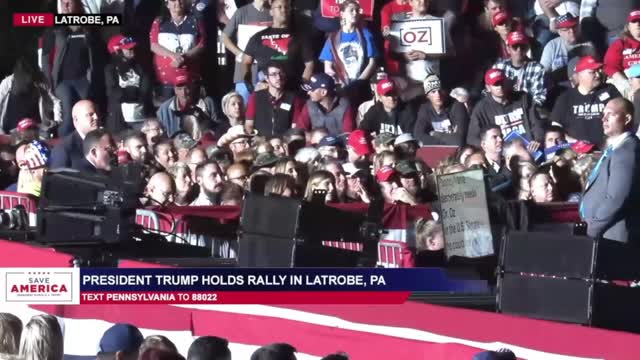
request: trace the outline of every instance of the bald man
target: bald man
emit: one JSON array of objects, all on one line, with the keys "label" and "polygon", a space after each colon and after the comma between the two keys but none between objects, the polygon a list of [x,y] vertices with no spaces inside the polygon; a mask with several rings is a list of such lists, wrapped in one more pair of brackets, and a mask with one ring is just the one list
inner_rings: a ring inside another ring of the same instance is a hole
[{"label": "bald man", "polygon": [[174,202],[175,190],[176,192],[175,184],[171,176],[165,172],[158,172],[149,179],[145,192],[148,201],[146,203],[149,207],[169,205]]},{"label": "bald man", "polygon": [[74,105],[72,111],[73,124],[75,129],[72,133],[64,137],[61,143],[56,146],[52,151],[50,168],[77,168],[82,163],[84,158],[83,147],[83,140],[88,133],[98,128],[100,124],[100,118],[97,112],[97,108],[95,104],[88,100],[81,100]]},{"label": "bald man", "polygon": [[637,205],[640,201],[640,140],[632,133],[634,108],[631,102],[622,98],[617,98],[608,102],[603,110],[602,125],[604,134],[607,138],[606,147],[600,159],[589,175],[580,208],[580,216],[587,224],[587,234],[592,237],[608,239],[625,243],[630,242],[637,243],[640,239],[640,209]]}]

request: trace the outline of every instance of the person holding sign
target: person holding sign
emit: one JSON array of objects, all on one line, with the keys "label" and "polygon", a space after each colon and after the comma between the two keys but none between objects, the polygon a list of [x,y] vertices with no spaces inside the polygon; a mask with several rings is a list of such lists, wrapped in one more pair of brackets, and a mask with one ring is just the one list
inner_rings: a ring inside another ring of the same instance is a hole
[{"label": "person holding sign", "polygon": [[339,84],[343,85],[344,93],[348,95],[354,106],[358,106],[368,94],[367,80],[373,75],[376,67],[376,58],[378,54],[373,37],[370,31],[360,25],[361,19],[361,8],[358,2],[354,0],[346,0],[340,4],[341,31],[330,33],[318,58],[324,62],[324,69],[327,74],[336,78]]}]

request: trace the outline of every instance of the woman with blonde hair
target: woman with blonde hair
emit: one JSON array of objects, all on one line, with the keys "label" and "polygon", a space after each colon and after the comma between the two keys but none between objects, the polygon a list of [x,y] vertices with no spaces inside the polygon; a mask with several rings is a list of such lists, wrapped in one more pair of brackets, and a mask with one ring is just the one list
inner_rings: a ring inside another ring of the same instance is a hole
[{"label": "woman with blonde hair", "polygon": [[19,350],[20,341],[23,325],[20,319],[14,315],[9,313],[0,313],[0,354],[11,354],[13,355],[18,354]]},{"label": "woman with blonde hair", "polygon": [[326,194],[324,200],[325,203],[331,202],[335,202],[337,198],[335,180],[333,175],[329,172],[324,170],[319,170],[312,173],[308,179],[304,197],[305,201],[312,201],[314,197],[314,190],[321,190],[326,191]]},{"label": "woman with blonde hair", "polygon": [[276,174],[269,178],[265,185],[264,195],[267,196],[275,195],[285,197],[294,197],[297,195],[295,179],[291,175],[281,174]]},{"label": "woman with blonde hair", "polygon": [[64,342],[61,328],[56,317],[44,314],[33,316],[25,326],[21,338],[19,355],[26,360],[63,360],[64,352],[63,346]]},{"label": "woman with blonde hair", "polygon": [[375,155],[374,159],[373,170],[374,175],[381,168],[385,166],[394,167],[398,159],[397,158],[394,152],[385,150]]},{"label": "woman with blonde hair", "polygon": [[222,112],[227,118],[230,126],[240,125],[244,125],[245,117],[245,107],[244,100],[240,94],[236,91],[232,91],[223,96],[221,103]]}]

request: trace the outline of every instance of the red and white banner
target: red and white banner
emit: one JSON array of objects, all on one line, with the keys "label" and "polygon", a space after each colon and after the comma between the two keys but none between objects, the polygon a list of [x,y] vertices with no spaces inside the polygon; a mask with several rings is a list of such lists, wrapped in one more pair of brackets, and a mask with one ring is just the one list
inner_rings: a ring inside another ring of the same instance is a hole
[{"label": "red and white banner", "polygon": [[[340,16],[340,5],[342,2],[342,0],[321,0],[321,13],[323,17],[328,18],[335,18]],[[374,0],[358,0],[362,10],[362,16],[367,19],[373,18],[372,17],[374,5]]]},{"label": "red and white banner", "polygon": [[509,348],[521,359],[568,360],[613,359],[625,360],[638,359],[640,354],[637,344],[640,339],[639,335],[593,329],[587,327],[520,318],[491,313],[414,303],[408,303],[401,305],[303,305],[286,307],[257,305],[206,305],[184,306],[150,305],[119,305],[43,306],[32,308],[24,306],[10,305],[2,310],[18,315],[25,323],[31,316],[41,311],[59,316],[65,336],[65,354],[94,357],[102,333],[114,323],[126,322],[138,326],[145,336],[156,334],[165,335],[174,342],[183,356],[195,337],[210,335],[228,338],[234,359],[247,359],[259,346],[275,342],[287,342],[297,347],[297,359],[318,359],[325,355],[339,351],[347,352],[352,359],[370,359],[437,360],[470,359],[479,351]]}]

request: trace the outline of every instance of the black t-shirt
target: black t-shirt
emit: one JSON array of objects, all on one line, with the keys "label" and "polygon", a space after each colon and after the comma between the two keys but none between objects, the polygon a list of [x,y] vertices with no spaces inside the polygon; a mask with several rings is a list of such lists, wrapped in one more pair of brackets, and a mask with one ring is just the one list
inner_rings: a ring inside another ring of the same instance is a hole
[{"label": "black t-shirt", "polygon": [[86,78],[87,71],[90,65],[89,56],[89,48],[87,39],[85,34],[81,29],[77,32],[69,32],[67,46],[61,66],[59,80],[70,80],[82,78]]},{"label": "black t-shirt", "polygon": [[604,85],[587,95],[583,95],[575,88],[569,90],[564,93],[558,98],[551,114],[551,120],[560,123],[565,128],[568,135],[579,140],[586,140],[594,144],[600,145],[604,143],[604,135],[601,121],[606,103],[612,99],[621,96],[614,86],[608,85]]},{"label": "black t-shirt", "polygon": [[5,116],[3,123],[3,129],[5,133],[9,133],[11,130],[15,129],[19,121],[24,118],[31,118],[36,122],[40,122],[39,105],[39,96],[36,90],[34,89],[23,94],[14,94],[10,92],[7,104]]},{"label": "black t-shirt", "polygon": [[285,62],[285,67],[287,75],[287,88],[297,88],[304,69],[304,63],[314,61],[314,54],[309,44],[304,37],[297,35],[294,36],[290,29],[285,29],[268,27],[252,36],[247,45],[244,53],[254,58],[258,65],[258,70],[266,74],[266,66],[270,60],[280,60]]}]

